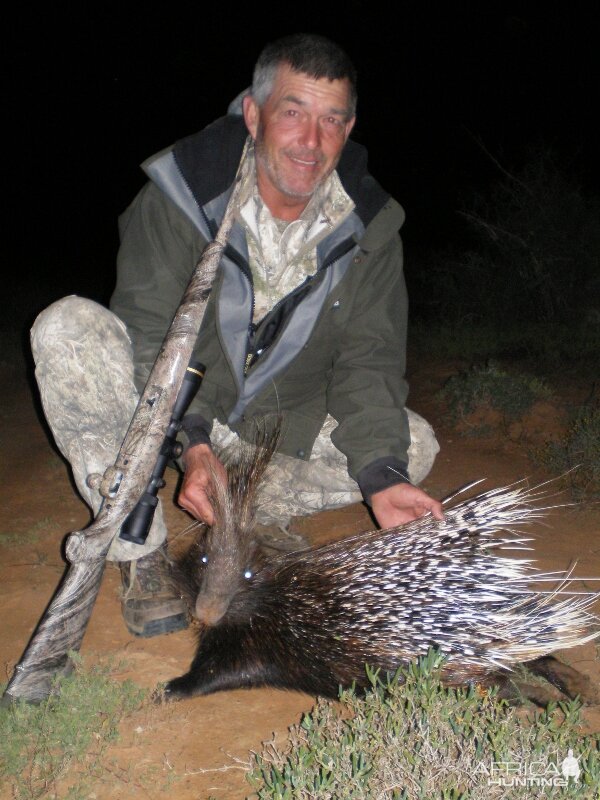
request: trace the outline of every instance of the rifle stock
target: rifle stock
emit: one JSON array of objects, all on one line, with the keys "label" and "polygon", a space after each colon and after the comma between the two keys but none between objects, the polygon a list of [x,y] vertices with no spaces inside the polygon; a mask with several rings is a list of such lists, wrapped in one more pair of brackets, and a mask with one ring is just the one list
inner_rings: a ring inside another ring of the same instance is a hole
[{"label": "rifle stock", "polygon": [[104,499],[98,515],[86,529],[72,532],[67,539],[65,552],[70,564],[68,570],[36,628],[17,666],[1,700],[3,706],[20,699],[38,703],[51,692],[55,676],[70,670],[69,652],[79,649],[100,588],[107,553],[113,539],[146,490],[163,443],[202,321],[210,289],[231,229],[241,181],[244,153],[220,228],[214,241],[207,245],[195,269],[161,347],[114,465],[96,483]]}]

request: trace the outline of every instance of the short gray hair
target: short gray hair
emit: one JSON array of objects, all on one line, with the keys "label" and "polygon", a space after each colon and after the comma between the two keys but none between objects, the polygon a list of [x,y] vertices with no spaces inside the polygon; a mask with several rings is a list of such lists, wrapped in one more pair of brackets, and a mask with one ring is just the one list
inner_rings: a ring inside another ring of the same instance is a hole
[{"label": "short gray hair", "polygon": [[330,80],[338,80],[347,79],[350,87],[349,98],[349,119],[355,115],[357,102],[356,71],[349,57],[341,47],[325,37],[315,34],[300,34],[286,36],[266,45],[256,63],[253,76],[252,94],[259,107],[263,106],[271,94],[278,68],[283,64],[288,64],[294,72],[303,73],[315,79],[326,78]]}]

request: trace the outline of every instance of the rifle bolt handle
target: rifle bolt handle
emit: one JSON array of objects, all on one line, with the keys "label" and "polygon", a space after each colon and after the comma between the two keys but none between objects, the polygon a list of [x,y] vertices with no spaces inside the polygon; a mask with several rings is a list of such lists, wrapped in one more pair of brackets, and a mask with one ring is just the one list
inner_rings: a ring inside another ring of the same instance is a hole
[{"label": "rifle bolt handle", "polygon": [[177,440],[173,446],[172,451],[173,458],[177,458],[182,455],[183,450],[183,446],[181,442],[178,441]]},{"label": "rifle bolt handle", "polygon": [[99,473],[92,473],[87,476],[86,481],[87,486],[92,489],[99,489],[103,476]]}]

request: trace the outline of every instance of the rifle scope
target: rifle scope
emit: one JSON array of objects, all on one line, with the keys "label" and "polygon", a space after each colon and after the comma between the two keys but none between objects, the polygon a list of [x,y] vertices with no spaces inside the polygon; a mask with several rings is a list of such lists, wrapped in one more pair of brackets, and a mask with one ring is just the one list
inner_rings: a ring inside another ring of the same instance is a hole
[{"label": "rifle scope", "polygon": [[164,473],[169,461],[179,456],[182,451],[182,444],[176,440],[177,434],[181,428],[182,420],[191,402],[198,390],[205,372],[205,366],[198,361],[190,361],[188,366],[172,412],[171,418],[153,470],[147,486],[139,501],[124,521],[118,537],[126,541],[141,545],[145,543],[151,526],[158,500],[157,496],[159,489],[165,486]]}]

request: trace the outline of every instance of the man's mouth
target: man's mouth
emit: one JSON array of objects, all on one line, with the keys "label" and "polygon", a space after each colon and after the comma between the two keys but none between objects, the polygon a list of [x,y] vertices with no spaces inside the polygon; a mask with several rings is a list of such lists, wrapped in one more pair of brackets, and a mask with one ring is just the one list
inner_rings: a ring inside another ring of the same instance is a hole
[{"label": "man's mouth", "polygon": [[312,157],[301,156],[292,154],[288,154],[288,156],[292,162],[302,168],[313,169],[320,165],[320,159]]}]

